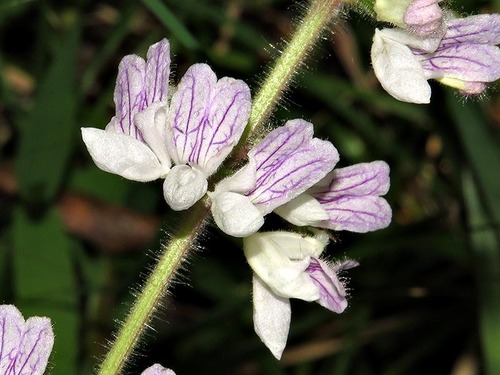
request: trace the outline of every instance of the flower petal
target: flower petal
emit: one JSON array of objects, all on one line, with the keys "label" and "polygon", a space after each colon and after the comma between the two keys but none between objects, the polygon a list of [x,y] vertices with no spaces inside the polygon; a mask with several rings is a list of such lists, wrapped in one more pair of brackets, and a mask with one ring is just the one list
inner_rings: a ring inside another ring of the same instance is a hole
[{"label": "flower petal", "polygon": [[172,168],[165,178],[163,186],[165,200],[172,209],[176,211],[185,210],[189,208],[205,195],[208,184],[206,178],[202,172],[187,165],[177,165]]},{"label": "flower petal", "polygon": [[274,212],[289,222],[295,225],[300,226],[316,225],[323,221],[328,220],[329,218],[328,214],[317,200],[309,194],[303,193],[289,202],[275,209]]},{"label": "flower petal", "polygon": [[54,336],[49,318],[41,317],[31,317],[25,322],[22,315],[14,305],[0,305],[0,373],[5,374],[19,374],[42,375],[45,371],[52,348],[54,340]]},{"label": "flower petal", "polygon": [[277,295],[286,298],[296,298],[308,301],[313,301],[319,299],[319,292],[316,286],[305,272],[310,260],[310,255],[323,251],[325,243],[313,237],[305,237],[296,233],[284,232],[268,232],[266,233],[257,233],[243,239],[244,252],[248,262],[258,277]]},{"label": "flower petal", "polygon": [[175,164],[185,164],[193,160],[193,156],[199,146],[205,125],[206,119],[206,113],[210,104],[211,94],[214,89],[217,82],[217,78],[215,74],[207,64],[194,64],[187,71],[178,84],[177,89],[172,98],[169,113],[169,130],[172,134],[168,136],[168,141],[171,142],[170,148]]},{"label": "flower petal", "polygon": [[200,141],[193,153],[191,162],[195,163],[201,167],[207,176],[213,174],[237,143],[241,136],[248,121],[251,107],[251,99],[249,87],[242,81],[227,77],[223,77],[217,83],[211,96],[211,100],[207,115],[199,138]]},{"label": "flower petal", "polygon": [[145,68],[146,96],[148,106],[156,102],[167,100],[168,92],[170,69],[170,46],[167,39],[162,39],[162,40],[150,46],[147,53],[147,59]]},{"label": "flower petal", "polygon": [[373,195],[375,196],[384,195],[388,192],[390,185],[389,173],[390,171],[388,164],[383,161],[376,161],[368,163],[360,163],[348,167],[336,169],[330,173],[321,181],[310,189],[308,193],[321,200],[328,200],[343,195],[351,195],[358,196]]},{"label": "flower petal", "polygon": [[337,313],[342,313],[347,306],[347,303],[345,287],[339,279],[335,271],[325,261],[311,257],[310,263],[306,271],[318,288],[320,292],[320,297],[317,302],[322,306]]},{"label": "flower petal", "polygon": [[167,151],[166,142],[167,135],[166,126],[166,120],[168,108],[166,102],[155,102],[139,113],[135,117],[135,123],[137,127],[141,132],[144,141],[151,149],[165,168],[170,168],[171,164],[170,158]]},{"label": "flower petal", "polygon": [[443,76],[464,81],[481,82],[493,82],[500,78],[500,48],[494,45],[478,44],[457,44],[444,49],[440,48],[436,53],[421,56],[421,62],[422,66],[425,71],[427,78],[441,78]]},{"label": "flower petal", "polygon": [[388,38],[384,35],[385,29],[381,31],[377,29],[374,36],[371,52],[371,58],[374,71],[377,78],[385,90],[392,96],[401,101],[417,103],[421,104],[430,102],[431,89],[424,74],[424,71],[419,62],[408,46]]},{"label": "flower petal", "polygon": [[463,43],[485,44],[494,45],[500,44],[500,14],[483,14],[481,15],[476,15],[463,18],[457,18],[452,20],[447,23],[447,28],[446,33],[442,39],[440,48],[446,48],[452,45]]},{"label": "flower petal", "polygon": [[211,208],[212,215],[217,226],[224,232],[229,235],[237,237],[246,237],[256,232],[264,224],[264,217],[246,196],[233,192],[209,193],[212,203]]},{"label": "flower petal", "polygon": [[165,368],[159,364],[154,364],[142,372],[141,375],[175,375],[175,373],[173,370]]},{"label": "flower petal", "polygon": [[440,30],[443,24],[443,12],[439,4],[439,0],[413,0],[406,10],[403,18],[405,23],[409,30],[416,33],[421,36],[428,36]]},{"label": "flower petal", "polygon": [[313,124],[300,119],[289,121],[283,126],[272,131],[249,152],[248,157],[255,160],[256,166],[256,187],[247,193],[252,202],[257,205],[263,214],[269,213],[279,206],[299,195],[324,177],[335,165],[339,159],[338,152],[331,143],[313,137]]},{"label": "flower petal", "polygon": [[215,74],[207,64],[196,64],[189,68],[179,84],[177,91],[172,98],[171,111],[171,122],[173,126],[173,141],[177,156],[173,158],[178,163],[188,163],[199,166],[204,172],[207,177],[214,173],[236,144],[241,136],[248,120],[251,106],[249,87],[242,81],[227,77],[224,77],[217,81]]},{"label": "flower petal", "polygon": [[128,55],[123,58],[119,64],[118,73],[114,94],[114,100],[116,108],[116,115],[115,130],[116,130],[140,140],[142,136],[134,124],[134,115],[143,110],[146,105],[145,72],[145,61],[141,57],[134,55]]},{"label": "flower petal", "polygon": [[144,143],[130,136],[120,133],[109,132],[101,129],[91,128],[82,128],[82,137],[94,162],[101,170],[119,175],[128,179],[142,182],[151,181],[164,176],[169,172],[167,166],[162,166],[158,159],[151,149]]},{"label": "flower petal", "polygon": [[291,307],[288,299],[275,295],[257,276],[253,276],[253,301],[254,311],[253,316],[255,332],[276,358],[280,359],[283,351],[286,345],[291,318]]},{"label": "flower petal", "polygon": [[342,196],[326,202],[322,202],[323,208],[329,213],[329,220],[322,223],[318,226],[339,231],[344,230],[360,233],[364,233],[385,228],[390,224],[392,217],[392,212],[391,208],[385,199],[380,197],[368,196],[361,197],[357,196]]},{"label": "flower petal", "polygon": [[214,192],[217,193],[221,192],[228,191],[244,194],[254,188],[256,181],[257,168],[255,159],[250,159],[247,164],[233,174],[221,180],[215,187]]}]

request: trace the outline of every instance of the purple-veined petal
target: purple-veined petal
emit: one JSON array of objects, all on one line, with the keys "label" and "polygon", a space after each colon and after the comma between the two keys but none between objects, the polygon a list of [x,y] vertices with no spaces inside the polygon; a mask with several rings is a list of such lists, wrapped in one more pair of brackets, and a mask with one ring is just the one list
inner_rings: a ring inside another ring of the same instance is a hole
[{"label": "purple-veined petal", "polygon": [[381,85],[391,95],[401,101],[423,104],[430,103],[431,89],[424,74],[424,70],[421,65],[408,46],[392,39],[386,36],[388,29],[380,30],[376,29],[371,50],[371,59],[374,72]]},{"label": "purple-veined petal", "polygon": [[142,372],[141,375],[175,375],[175,373],[173,370],[165,368],[159,364],[154,364]]},{"label": "purple-veined petal", "polygon": [[299,195],[324,177],[335,165],[339,159],[338,152],[330,142],[321,140],[313,137],[313,124],[300,119],[289,121],[283,126],[272,131],[249,152],[248,157],[255,160],[256,166],[256,187],[246,194],[263,214],[267,214],[279,206],[284,204]]},{"label": "purple-veined petal", "polygon": [[199,166],[204,172],[207,177],[213,174],[238,141],[248,120],[251,105],[249,88],[243,81],[225,77],[218,80],[209,66],[205,64],[197,64],[189,68],[179,85],[177,91],[172,98],[170,122],[173,126],[172,145],[176,163],[186,163]]},{"label": "purple-veined petal", "polygon": [[187,71],[180,81],[174,94],[171,101],[168,121],[171,134],[168,138],[170,152],[175,164],[184,164],[189,162],[193,152],[199,147],[206,117],[206,113],[209,107],[212,92],[217,82],[217,78],[215,74],[207,64],[194,64]]},{"label": "purple-veined petal", "polygon": [[383,161],[376,161],[368,163],[361,163],[343,168],[336,169],[330,173],[321,181],[310,189],[308,192],[320,200],[328,200],[343,195],[350,195],[361,196],[370,195],[377,196],[384,195],[388,192],[390,185],[389,173],[390,171],[388,164]]},{"label": "purple-veined petal", "polygon": [[404,15],[404,21],[409,30],[421,36],[427,36],[431,35],[437,31],[439,31],[442,26],[443,18],[443,12],[439,5],[439,0],[414,0],[409,5]]},{"label": "purple-veined petal", "polygon": [[170,69],[170,46],[167,39],[162,39],[162,40],[150,46],[147,53],[147,57],[145,69],[146,96],[147,104],[148,106],[156,102],[167,100],[168,92]]},{"label": "purple-veined petal", "polygon": [[164,197],[168,205],[175,211],[185,210],[191,207],[200,199],[204,196],[207,190],[208,183],[206,178],[202,172],[187,165],[175,165],[170,171],[165,178],[164,184],[163,185]]},{"label": "purple-veined petal", "polygon": [[500,78],[500,49],[494,45],[478,44],[461,44],[453,45],[445,49],[439,49],[436,53],[421,56],[421,64],[428,78],[435,78],[437,74],[439,79],[443,76],[465,81],[492,82]]},{"label": "purple-veined petal", "polygon": [[384,161],[376,161],[369,163],[362,163],[333,171],[319,183],[307,192],[316,198],[328,214],[329,220],[315,225],[336,230],[345,230],[362,233],[387,227],[390,223],[392,216],[392,211],[385,199],[378,197],[387,193],[390,185],[389,174],[389,167]]},{"label": "purple-veined petal", "polygon": [[463,43],[484,44],[495,45],[500,44],[500,14],[484,14],[480,15],[476,15],[463,18],[457,18],[452,20],[447,23],[447,30],[441,42],[439,49],[449,48],[449,46]]},{"label": "purple-veined petal", "polygon": [[342,313],[347,306],[346,292],[343,284],[339,279],[334,269],[324,261],[320,259],[311,258],[310,263],[306,270],[307,273],[311,278],[319,290],[320,297],[317,302],[322,306],[337,313]]},{"label": "purple-veined petal", "polygon": [[249,198],[244,195],[238,193],[227,191],[208,193],[212,202],[211,207],[211,211],[215,222],[220,229],[227,234],[236,237],[247,237],[259,230],[264,223],[264,218],[260,211],[253,205]]},{"label": "purple-veined petal", "polygon": [[123,58],[119,65],[114,95],[114,100],[116,108],[116,126],[124,134],[129,135],[141,141],[142,137],[140,132],[136,127],[134,123],[134,116],[139,112],[143,110],[146,105],[145,70],[145,60],[136,55],[128,55]]},{"label": "purple-veined petal", "polygon": [[253,318],[255,331],[259,337],[277,359],[280,359],[283,351],[286,345],[291,318],[291,306],[288,298],[279,297],[272,292],[258,277],[254,275],[253,280]]},{"label": "purple-veined petal", "polygon": [[97,166],[104,171],[116,174],[131,180],[143,182],[151,181],[165,176],[168,172],[169,168],[161,164],[154,152],[144,143],[130,136],[120,133],[111,132],[100,129],[92,128],[82,128],[82,137],[92,158]]},{"label": "purple-veined petal", "polygon": [[339,231],[344,230],[360,233],[364,233],[385,228],[390,224],[392,217],[392,209],[384,198],[373,196],[339,196],[339,197],[321,201],[323,207],[328,213],[329,217],[328,221],[321,222],[318,226]]},{"label": "purple-veined petal", "polygon": [[54,341],[54,337],[51,324],[50,319],[43,317],[32,317],[25,321],[22,315],[14,305],[0,305],[0,373],[6,375],[21,375],[25,374],[34,375],[42,375],[45,371]]},{"label": "purple-veined petal", "polygon": [[214,173],[236,144],[240,138],[248,121],[251,107],[251,97],[249,87],[242,81],[227,77],[223,77],[218,81],[212,94],[206,119],[200,137],[201,141],[197,146],[193,153],[191,162],[195,163],[201,167],[208,176]]}]

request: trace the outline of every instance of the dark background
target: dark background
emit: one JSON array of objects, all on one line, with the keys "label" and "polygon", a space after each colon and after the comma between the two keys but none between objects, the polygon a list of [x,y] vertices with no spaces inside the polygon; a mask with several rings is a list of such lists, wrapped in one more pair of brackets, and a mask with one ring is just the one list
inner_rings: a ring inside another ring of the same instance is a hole
[{"label": "dark background", "polygon": [[[382,90],[373,75],[368,55],[376,22],[367,15],[345,10],[314,50],[269,123],[274,127],[298,116],[314,123],[318,135],[333,142],[341,154],[340,166],[383,159],[391,166],[391,189],[387,197],[394,211],[391,227],[370,234],[335,233],[327,258],[356,258],[362,265],[349,272],[350,307],[339,316],[315,304],[292,300],[292,327],[282,361],[276,361],[252,330],[251,273],[241,250],[241,244],[210,225],[160,310],[127,371],[135,375],[157,361],[179,374],[317,374],[454,374],[500,374],[500,272],[499,249],[500,190],[499,165],[500,98],[495,83],[479,98],[464,98],[454,90],[432,82],[433,92],[430,105],[413,105],[396,101]],[[123,56],[134,52],[144,57],[149,45],[167,36],[172,46],[174,84],[194,62],[208,62],[220,77],[226,75],[246,80],[254,95],[283,43],[291,36],[306,4],[285,0],[238,1],[160,0],[128,1],[27,1],[3,0],[0,9],[0,303],[15,303],[25,316],[46,315],[52,319],[57,340],[49,366],[51,374],[90,374],[106,350],[106,345],[133,300],[133,296],[171,229],[178,225],[178,214],[168,210],[162,196],[161,181],[142,185],[101,171],[93,164],[81,140],[80,126],[104,127],[114,113],[113,92],[118,63]],[[446,3],[462,15],[500,11],[500,1],[456,1]]]}]

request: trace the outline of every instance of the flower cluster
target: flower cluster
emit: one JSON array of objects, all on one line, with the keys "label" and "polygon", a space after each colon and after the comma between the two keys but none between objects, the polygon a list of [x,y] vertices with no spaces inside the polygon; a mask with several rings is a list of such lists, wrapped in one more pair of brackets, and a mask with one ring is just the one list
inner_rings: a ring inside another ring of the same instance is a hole
[{"label": "flower cluster", "polygon": [[286,343],[291,313],[289,297],[313,301],[337,313],[343,312],[347,305],[345,286],[338,277],[338,272],[358,265],[353,261],[330,264],[320,258],[328,242],[328,233],[314,229],[313,237],[286,232],[255,233],[263,226],[266,215],[274,212],[294,225],[358,232],[368,232],[389,226],[392,214],[391,209],[383,197],[389,189],[389,166],[384,162],[378,161],[334,169],[339,160],[339,153],[331,142],[313,137],[313,124],[301,119],[291,120],[271,131],[248,152],[246,164],[242,168],[215,184],[213,191],[208,191],[208,180],[220,166],[241,137],[249,117],[251,103],[249,87],[243,82],[226,76],[218,80],[212,70],[206,64],[195,64],[188,69],[176,88],[169,87],[169,45],[167,39],[150,46],[146,60],[134,55],[126,56],[120,64],[115,91],[116,114],[105,129],[82,128],[83,139],[96,165],[103,170],[137,181],[147,181],[164,178],[163,190],[166,201],[173,210],[186,210],[207,194],[213,219],[220,229],[228,235],[244,238],[244,252],[254,272],[253,292],[255,331],[276,357],[280,358]]},{"label": "flower cluster", "polygon": [[163,186],[164,196],[170,207],[175,210],[188,209],[207,192],[207,180],[217,169],[238,141],[248,120],[251,105],[249,88],[243,81],[225,77],[218,79],[207,64],[195,64],[188,69],[173,94],[169,93],[170,57],[169,41],[164,39],[149,48],[146,61],[138,56],[130,55],[123,58],[120,64],[114,95],[116,114],[104,130],[93,128],[82,128],[82,137],[96,165],[103,170],[132,180],[144,182],[161,178],[165,179]]},{"label": "flower cluster", "polygon": [[403,0],[392,2],[377,0],[375,9],[380,20],[393,23],[397,28],[376,29],[371,52],[372,65],[375,73],[383,88],[398,100],[416,103],[430,103],[431,89],[427,80],[434,79],[444,84],[455,88],[465,95],[475,95],[484,92],[488,83],[500,79],[500,50],[497,46],[500,42],[500,14],[488,14],[457,18],[451,12],[441,9],[438,0]]},{"label": "flower cluster", "polygon": [[[0,305],[0,373],[6,375],[43,375],[47,366],[54,342],[54,335],[50,319],[46,317],[30,317],[25,321],[20,311],[13,305]],[[141,375],[176,375],[173,371],[165,368],[159,364],[155,364],[141,373]]]}]

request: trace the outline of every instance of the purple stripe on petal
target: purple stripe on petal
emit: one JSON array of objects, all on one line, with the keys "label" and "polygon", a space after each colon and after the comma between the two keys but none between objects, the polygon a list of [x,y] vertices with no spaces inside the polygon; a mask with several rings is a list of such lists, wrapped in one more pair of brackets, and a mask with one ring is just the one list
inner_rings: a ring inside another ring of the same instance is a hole
[{"label": "purple stripe on petal", "polygon": [[324,201],[320,200],[321,205],[327,212],[329,217],[328,221],[322,222],[319,226],[325,228],[336,230],[345,230],[360,233],[364,233],[385,228],[390,224],[392,217],[392,211],[389,205],[385,199],[380,197],[370,196],[358,197],[360,196],[340,196],[335,199]]},{"label": "purple stripe on petal", "polygon": [[148,106],[155,102],[167,100],[170,70],[170,46],[167,39],[164,39],[154,44],[148,49],[146,66],[145,69],[147,91],[146,96]]},{"label": "purple stripe on petal", "polygon": [[201,130],[202,135],[196,149],[193,152],[190,157],[190,161],[195,163],[201,167],[207,176],[211,175],[216,170],[238,141],[241,136],[248,121],[251,107],[251,99],[250,90],[246,84],[242,81],[227,77],[223,77],[218,81],[212,94],[208,110],[207,116]]},{"label": "purple stripe on petal", "polygon": [[332,169],[339,159],[338,152],[330,142],[320,140],[313,137],[313,125],[305,121],[300,119],[289,121],[282,127],[276,129],[270,133],[255,147],[249,153],[249,158],[253,158],[257,164],[256,187],[247,193],[252,202],[258,206],[263,213],[268,213],[302,193],[321,179]]},{"label": "purple stripe on petal", "polygon": [[353,195],[357,196],[372,195],[384,195],[388,192],[390,185],[389,173],[390,171],[389,166],[384,161],[376,161],[369,163],[360,163],[348,167],[336,169],[318,184],[309,190],[309,193],[322,200],[329,200],[330,197],[334,198],[340,195]]},{"label": "purple stripe on petal", "polygon": [[440,49],[435,53],[427,55],[421,62],[423,68],[432,76],[435,71],[439,72],[447,77],[458,79],[465,81],[491,82],[500,78],[500,49],[494,45],[478,44],[457,44],[445,49]]},{"label": "purple stripe on petal", "polygon": [[0,305],[0,374],[13,375],[20,374],[41,375],[44,373],[53,344],[54,337],[49,318],[35,317],[30,318],[25,322],[22,316],[15,306],[11,305]]},{"label": "purple stripe on petal", "polygon": [[441,42],[439,49],[443,49],[455,44],[463,43],[486,44],[495,45],[500,44],[500,14],[483,14],[462,18],[458,18],[450,21],[447,25],[447,31]]},{"label": "purple stripe on petal", "polygon": [[145,78],[145,61],[141,58],[135,55],[128,55],[123,58],[119,66],[114,95],[114,100],[116,107],[116,119],[122,132],[127,135],[134,137],[139,140],[143,140],[140,132],[134,124],[134,116],[143,109],[146,105]]},{"label": "purple stripe on petal", "polygon": [[323,222],[318,226],[336,230],[345,230],[362,233],[387,227],[390,223],[392,216],[392,211],[385,199],[378,197],[387,193],[390,185],[389,174],[389,167],[384,161],[376,161],[369,163],[362,163],[335,170],[319,183],[307,192],[319,201],[323,209],[327,211],[330,220]]},{"label": "purple stripe on petal", "polygon": [[170,139],[171,144],[172,156],[176,164],[184,164],[189,162],[196,154],[203,140],[204,135],[203,130],[206,119],[212,92],[216,84],[217,79],[215,74],[207,64],[195,64],[190,67],[182,78],[172,99],[170,107],[169,120],[171,127],[170,131],[172,132]]},{"label": "purple stripe on petal", "polygon": [[311,278],[319,290],[320,298],[317,302],[322,306],[337,313],[342,313],[347,306],[346,292],[343,284],[332,267],[322,260],[314,258],[310,258],[310,263],[306,271],[306,272]]}]

